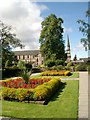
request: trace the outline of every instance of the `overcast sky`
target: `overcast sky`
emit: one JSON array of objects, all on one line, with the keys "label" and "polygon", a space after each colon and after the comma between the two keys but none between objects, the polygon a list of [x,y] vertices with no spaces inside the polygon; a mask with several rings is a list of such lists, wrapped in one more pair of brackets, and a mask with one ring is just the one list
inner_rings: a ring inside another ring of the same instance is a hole
[{"label": "overcast sky", "polygon": [[[71,52],[72,58],[73,60],[74,55],[77,54],[78,58],[83,57],[87,57],[87,52],[85,52],[83,47],[81,43],[80,44],[80,39],[82,36],[82,35],[79,31],[79,24],[78,26],[76,22],[79,18],[81,19],[85,19],[85,11],[86,11],[88,7],[88,3],[76,3],[76,4],[72,2],[73,3],[66,2],[68,3],[59,3],[54,1],[54,3],[50,2],[51,1],[47,2],[40,2],[40,0],[36,0],[34,1],[39,1],[39,3],[37,2],[32,3],[30,0],[4,0],[0,1],[0,20],[8,25],[12,26],[13,29],[17,36],[25,46],[25,50],[39,49],[39,39],[41,28],[41,23],[44,19],[46,17],[52,13],[53,13],[58,17],[62,17],[62,18],[64,21],[63,28],[64,26],[64,39],[65,41],[66,42],[66,38],[67,34],[69,34],[71,47]],[[20,48],[16,48],[15,50],[20,50]],[[65,43],[65,45],[67,44]]]}]

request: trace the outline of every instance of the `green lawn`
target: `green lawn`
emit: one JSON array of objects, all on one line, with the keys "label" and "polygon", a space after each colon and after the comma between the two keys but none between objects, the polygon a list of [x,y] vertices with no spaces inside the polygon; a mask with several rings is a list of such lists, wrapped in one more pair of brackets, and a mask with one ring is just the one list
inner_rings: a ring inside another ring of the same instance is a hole
[{"label": "green lawn", "polygon": [[34,104],[19,102],[2,101],[2,115],[5,116],[19,118],[77,118],[78,102],[78,81],[73,80],[71,81],[72,80],[64,81],[66,80],[62,81],[63,83],[62,89],[61,89],[55,94],[47,105]]}]

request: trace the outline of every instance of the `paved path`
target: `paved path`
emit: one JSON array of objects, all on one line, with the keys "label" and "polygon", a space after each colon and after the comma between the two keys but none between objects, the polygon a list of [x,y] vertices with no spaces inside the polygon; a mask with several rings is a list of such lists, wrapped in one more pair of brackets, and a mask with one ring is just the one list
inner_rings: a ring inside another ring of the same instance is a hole
[{"label": "paved path", "polygon": [[88,118],[88,72],[80,72],[79,75],[80,79],[79,77],[79,103],[78,114],[78,118]]}]

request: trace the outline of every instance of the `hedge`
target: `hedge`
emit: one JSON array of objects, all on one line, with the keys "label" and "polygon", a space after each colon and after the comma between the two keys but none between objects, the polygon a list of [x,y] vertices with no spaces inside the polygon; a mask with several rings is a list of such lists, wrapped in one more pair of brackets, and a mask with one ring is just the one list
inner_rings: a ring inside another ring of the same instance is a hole
[{"label": "hedge", "polygon": [[62,70],[60,71],[46,71],[41,73],[41,76],[67,76],[71,75],[71,72],[69,71]]},{"label": "hedge", "polygon": [[2,87],[2,91],[0,92],[1,94],[2,99],[7,100],[13,101],[11,100],[20,101],[28,101],[28,102],[32,100],[37,101],[45,101],[49,100],[54,93],[59,89],[61,84],[61,80],[58,78],[52,78],[50,81],[41,85],[40,85],[33,89],[29,89],[17,88],[19,89],[14,88]]}]

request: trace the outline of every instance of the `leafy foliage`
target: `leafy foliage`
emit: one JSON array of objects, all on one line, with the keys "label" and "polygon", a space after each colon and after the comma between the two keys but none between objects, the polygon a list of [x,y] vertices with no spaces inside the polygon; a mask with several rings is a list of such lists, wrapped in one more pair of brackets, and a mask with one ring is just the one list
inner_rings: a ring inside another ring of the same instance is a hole
[{"label": "leafy foliage", "polygon": [[5,66],[5,62],[8,60],[12,61],[14,58],[14,53],[12,52],[12,48],[19,47],[21,47],[22,49],[23,45],[19,42],[22,42],[18,39],[17,39],[15,34],[11,32],[13,31],[10,30],[12,30],[11,26],[8,26],[1,21],[0,22],[0,45],[2,48],[2,62],[3,68]]},{"label": "leafy foliage", "polygon": [[[85,50],[90,50],[90,24],[89,23],[82,20],[78,20],[77,22],[81,25],[79,28],[79,30],[83,33],[83,37],[84,35],[85,37],[81,39],[81,42],[85,48]],[[90,7],[86,12],[86,18],[87,16],[89,21],[90,19]]]},{"label": "leafy foliage", "polygon": [[65,58],[65,54],[64,45],[63,37],[62,36],[63,30],[62,26],[61,26],[63,22],[62,18],[58,18],[53,14],[51,14],[51,15],[45,18],[45,20],[40,24],[42,24],[42,28],[39,41],[41,45],[40,46],[40,50],[42,54],[43,58],[44,56],[44,61],[46,61],[50,59],[50,60],[63,59]]}]

